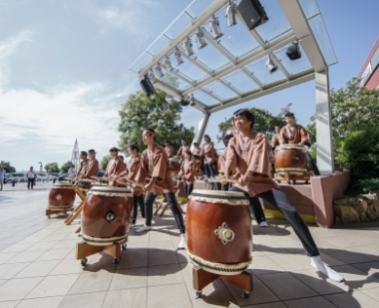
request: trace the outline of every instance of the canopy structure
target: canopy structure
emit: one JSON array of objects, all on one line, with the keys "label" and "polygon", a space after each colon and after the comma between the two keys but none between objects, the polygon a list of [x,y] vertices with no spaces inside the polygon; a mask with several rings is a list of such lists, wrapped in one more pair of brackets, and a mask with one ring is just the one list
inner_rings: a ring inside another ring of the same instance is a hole
[{"label": "canopy structure", "polygon": [[[141,80],[148,76],[155,86],[176,99],[190,101],[192,106],[205,114],[199,124],[196,140],[202,139],[210,114],[241,103],[315,79],[316,83],[316,121],[318,166],[322,173],[332,173],[334,169],[331,135],[329,93],[328,66],[335,64],[337,60],[318,7],[316,0],[260,0],[269,20],[250,31],[238,7],[242,0],[233,1],[227,0],[194,0],[169,26],[132,65],[129,69],[137,74]],[[227,7],[233,4],[236,24],[228,27],[225,15]],[[295,60],[290,60],[286,53],[289,47],[298,44],[301,57]],[[193,48],[187,48],[190,43]]]}]

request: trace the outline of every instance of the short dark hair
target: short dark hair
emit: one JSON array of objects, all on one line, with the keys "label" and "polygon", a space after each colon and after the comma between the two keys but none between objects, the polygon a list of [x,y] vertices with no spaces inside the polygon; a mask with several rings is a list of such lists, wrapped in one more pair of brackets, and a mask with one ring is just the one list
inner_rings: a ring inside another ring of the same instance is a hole
[{"label": "short dark hair", "polygon": [[117,156],[122,160],[124,160],[124,156],[122,155]]},{"label": "short dark hair", "polygon": [[233,113],[233,117],[238,116],[242,116],[243,114],[250,123],[251,121],[251,128],[253,128],[254,123],[255,119],[254,114],[247,109],[239,109]]},{"label": "short dark hair", "polygon": [[132,143],[128,145],[128,148],[132,150],[136,150],[138,152],[139,150],[138,145],[136,143]]},{"label": "short dark hair", "polygon": [[290,112],[288,112],[283,116],[286,117],[295,117],[294,113]]},{"label": "short dark hair", "polygon": [[206,135],[205,133],[204,138],[207,138],[211,140],[210,136],[207,134]]},{"label": "short dark hair", "polygon": [[157,135],[156,131],[152,128],[148,127],[146,128],[144,128],[143,131],[147,131],[151,133],[156,134],[154,137],[154,141],[158,141],[156,139]]},{"label": "short dark hair", "polygon": [[199,143],[198,142],[194,142],[193,145],[195,146],[199,146]]},{"label": "short dark hair", "polygon": [[95,153],[97,152],[93,149],[91,149],[87,152],[90,153]]},{"label": "short dark hair", "polygon": [[81,155],[87,156],[88,155],[86,151],[81,151],[80,154]]},{"label": "short dark hair", "polygon": [[171,142],[168,140],[167,140],[164,142],[168,144],[171,145]]}]

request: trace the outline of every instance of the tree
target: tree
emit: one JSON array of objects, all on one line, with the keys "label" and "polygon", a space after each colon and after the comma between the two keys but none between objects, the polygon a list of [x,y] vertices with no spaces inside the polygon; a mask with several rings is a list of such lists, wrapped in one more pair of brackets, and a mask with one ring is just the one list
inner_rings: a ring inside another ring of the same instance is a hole
[{"label": "tree", "polygon": [[[253,113],[255,117],[254,130],[261,132],[271,137],[275,132],[275,126],[283,127],[286,123],[284,119],[284,114],[290,111],[291,102],[283,108],[281,110],[279,114],[275,116],[270,113],[269,111],[253,107],[253,108],[248,109]],[[227,128],[232,126],[232,119],[225,119],[225,121],[219,124],[219,128],[222,133]],[[220,141],[222,136],[217,136]]]},{"label": "tree", "polygon": [[61,165],[60,170],[61,173],[67,173],[69,168],[71,167],[72,163],[71,161],[69,161],[65,162],[65,163]]},{"label": "tree", "polygon": [[49,163],[44,166],[46,167],[44,167],[47,173],[59,173],[59,170],[58,163],[54,162],[50,163]]},{"label": "tree", "polygon": [[109,154],[105,156],[101,159],[100,164],[101,171],[102,170],[106,170],[108,163],[111,159],[111,155]]},{"label": "tree", "polygon": [[11,173],[16,172],[16,171],[15,167],[12,166],[9,161],[1,161],[0,164],[1,168],[2,166],[6,172],[7,173]]},{"label": "tree", "polygon": [[141,151],[144,147],[142,140],[142,135],[143,129],[148,127],[154,129],[157,133],[157,140],[162,146],[168,139],[176,151],[179,148],[181,139],[185,139],[190,143],[194,137],[194,127],[188,128],[183,125],[178,123],[181,119],[180,114],[182,110],[180,103],[174,100],[167,100],[167,95],[158,89],[156,95],[153,99],[149,99],[143,92],[138,92],[130,96],[128,100],[124,105],[119,113],[121,118],[119,126],[119,130],[121,134],[119,146],[124,153],[128,156],[127,146],[131,143],[136,143]]}]

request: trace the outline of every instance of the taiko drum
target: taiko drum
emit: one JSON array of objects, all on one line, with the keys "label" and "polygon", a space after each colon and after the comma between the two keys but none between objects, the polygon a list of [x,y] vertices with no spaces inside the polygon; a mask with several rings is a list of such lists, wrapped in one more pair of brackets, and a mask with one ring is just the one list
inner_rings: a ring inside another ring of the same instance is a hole
[{"label": "taiko drum", "polygon": [[251,216],[249,207],[249,203],[243,193],[226,191],[198,190],[194,190],[189,197],[186,219],[187,245],[187,250],[190,258],[193,264],[205,270],[216,274],[225,275],[236,275],[241,273],[248,267],[251,262],[252,244],[252,231]]},{"label": "taiko drum", "polygon": [[132,219],[133,208],[132,193],[127,187],[116,187],[101,185],[93,185],[87,194],[84,202],[81,221],[82,229],[82,238],[84,242],[92,245],[103,246],[122,243],[126,242]]},{"label": "taiko drum", "polygon": [[302,146],[291,144],[287,144],[285,145],[281,145],[276,147],[274,153],[274,162],[275,172],[278,173],[299,174],[303,174],[307,172],[306,149],[304,146]]},{"label": "taiko drum", "polygon": [[52,211],[56,211],[59,212],[71,209],[73,206],[75,199],[76,194],[74,190],[73,189],[73,185],[69,183],[56,182],[50,190],[48,198],[48,209]]}]

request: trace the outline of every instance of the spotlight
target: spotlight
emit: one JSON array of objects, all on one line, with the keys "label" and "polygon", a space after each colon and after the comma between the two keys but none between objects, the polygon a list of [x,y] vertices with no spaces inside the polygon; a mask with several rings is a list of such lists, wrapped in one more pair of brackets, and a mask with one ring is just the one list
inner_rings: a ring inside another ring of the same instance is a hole
[{"label": "spotlight", "polygon": [[290,60],[295,60],[301,58],[301,52],[299,48],[298,42],[296,41],[294,42],[293,42],[291,46],[287,49],[286,53]]},{"label": "spotlight", "polygon": [[148,77],[149,79],[153,84],[156,83],[157,80],[155,76],[153,71],[151,69],[148,73]]},{"label": "spotlight", "polygon": [[194,54],[194,52],[192,47],[192,43],[190,38],[186,38],[188,39],[184,42],[184,47],[186,51],[187,56],[190,56]]},{"label": "spotlight", "polygon": [[174,54],[175,59],[177,63],[177,65],[179,65],[183,63],[183,62],[180,51],[178,50],[180,49],[175,49]]},{"label": "spotlight", "polygon": [[195,104],[195,99],[193,94],[192,92],[189,96],[189,102],[190,106],[194,106]]},{"label": "spotlight", "polygon": [[155,89],[147,75],[147,73],[141,81],[140,80],[140,84],[142,88],[142,89],[148,97],[152,99],[154,98],[156,93]]},{"label": "spotlight", "polygon": [[173,66],[172,68],[171,62],[168,56],[167,56],[163,63],[167,71],[171,71],[169,72],[173,71]]},{"label": "spotlight", "polygon": [[272,60],[270,56],[269,55],[266,63],[266,66],[270,73],[272,73],[276,71],[277,70],[277,66],[275,64]]},{"label": "spotlight", "polygon": [[189,101],[182,98],[180,102],[180,105],[184,107],[189,105],[191,103]]},{"label": "spotlight", "polygon": [[225,16],[227,19],[227,26],[229,27],[235,25],[236,25],[236,8],[233,2],[231,1],[229,1],[229,5],[226,8],[226,12]]},{"label": "spotlight", "polygon": [[213,33],[213,38],[216,40],[222,36],[224,34],[221,31],[219,22],[218,18],[213,15],[213,17],[211,21],[210,22],[210,32]]},{"label": "spotlight", "polygon": [[196,36],[196,41],[198,45],[198,49],[200,49],[204,48],[207,44],[207,43],[204,37],[204,32],[200,27],[196,33],[195,32]]},{"label": "spotlight", "polygon": [[158,79],[162,78],[164,75],[162,71],[162,69],[159,63],[158,62],[155,68],[155,72]]},{"label": "spotlight", "polygon": [[239,4],[238,5],[238,11],[240,12],[242,19],[246,24],[249,29],[251,30],[258,26],[267,22],[269,18],[268,18],[266,13],[263,7],[260,3],[259,0],[241,0]]}]

